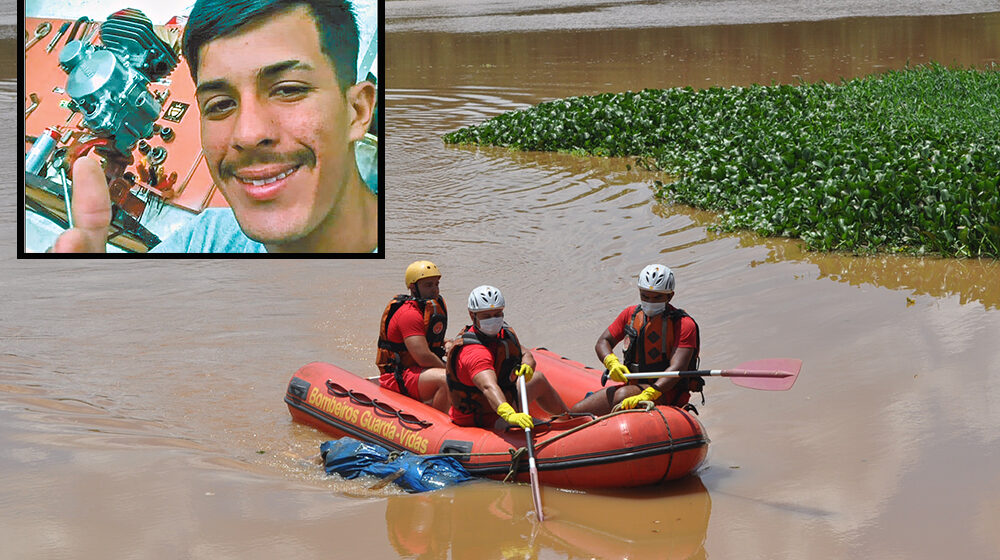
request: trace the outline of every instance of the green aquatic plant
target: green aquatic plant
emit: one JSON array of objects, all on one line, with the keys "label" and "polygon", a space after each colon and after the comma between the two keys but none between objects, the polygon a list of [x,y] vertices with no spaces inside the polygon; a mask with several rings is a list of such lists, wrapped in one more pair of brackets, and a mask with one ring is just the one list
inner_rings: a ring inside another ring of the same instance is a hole
[{"label": "green aquatic plant", "polygon": [[605,156],[635,156],[674,177],[671,182],[656,182],[656,196],[721,213],[718,230],[750,229],[762,235],[801,238],[810,249],[831,251],[932,253],[951,256],[1000,258],[1000,67],[960,69],[931,64],[836,83],[819,83],[703,89],[681,88],[567,98],[543,103],[526,110],[505,113],[483,123],[445,134],[446,143],[495,145],[530,151],[564,151]]}]

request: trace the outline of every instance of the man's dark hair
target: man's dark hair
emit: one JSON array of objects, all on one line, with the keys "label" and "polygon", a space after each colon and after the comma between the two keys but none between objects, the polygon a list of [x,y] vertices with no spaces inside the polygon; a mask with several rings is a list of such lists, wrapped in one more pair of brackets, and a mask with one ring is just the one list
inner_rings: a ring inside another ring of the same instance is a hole
[{"label": "man's dark hair", "polygon": [[[245,25],[299,6],[305,6],[310,9],[319,34],[322,51],[333,63],[340,88],[342,92],[356,83],[359,36],[355,16],[347,0],[198,0],[191,11],[183,36],[183,54],[187,61],[193,80],[197,83],[198,56],[200,48],[205,44],[215,39],[238,33]],[[251,57],[255,53],[244,53]]]}]

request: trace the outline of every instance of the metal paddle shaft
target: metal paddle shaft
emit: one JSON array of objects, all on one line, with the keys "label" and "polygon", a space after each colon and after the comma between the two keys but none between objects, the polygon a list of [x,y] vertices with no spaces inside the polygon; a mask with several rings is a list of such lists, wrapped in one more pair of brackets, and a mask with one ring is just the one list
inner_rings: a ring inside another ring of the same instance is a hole
[{"label": "metal paddle shaft", "polygon": [[734,384],[750,388],[761,390],[782,391],[790,389],[795,382],[802,366],[802,360],[785,358],[772,358],[742,363],[733,369],[632,373],[625,376],[629,379],[651,379],[665,377],[709,377],[714,376],[730,378]]},{"label": "metal paddle shaft", "polygon": [[[534,508],[539,522],[544,521],[540,492],[540,485],[538,479],[538,473],[534,454],[532,437],[530,428],[525,428],[526,442],[526,446],[529,459],[529,472]],[[518,376],[518,384],[520,396],[522,413],[528,414],[528,401],[525,381],[523,376]]]}]

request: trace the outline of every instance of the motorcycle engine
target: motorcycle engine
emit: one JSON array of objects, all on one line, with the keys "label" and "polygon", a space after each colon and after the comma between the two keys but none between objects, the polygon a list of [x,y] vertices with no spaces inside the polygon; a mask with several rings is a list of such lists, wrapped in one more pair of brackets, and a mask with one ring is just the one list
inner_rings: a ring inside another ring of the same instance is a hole
[{"label": "motorcycle engine", "polygon": [[75,40],[68,43],[60,52],[59,64],[68,75],[66,91],[83,115],[83,121],[97,136],[112,138],[115,149],[124,154],[130,153],[138,140],[152,137],[153,125],[163,107],[148,88],[149,84],[169,75],[178,63],[178,56],[172,48],[155,34],[150,20],[140,10],[124,9],[113,14],[100,26],[101,45],[97,46]]}]

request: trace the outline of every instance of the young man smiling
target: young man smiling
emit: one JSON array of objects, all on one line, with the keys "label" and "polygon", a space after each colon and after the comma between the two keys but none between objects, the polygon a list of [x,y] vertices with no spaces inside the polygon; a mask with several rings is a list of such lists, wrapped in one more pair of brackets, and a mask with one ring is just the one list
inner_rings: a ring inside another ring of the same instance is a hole
[{"label": "young man smiling", "polygon": [[[196,86],[196,97],[201,115],[201,142],[212,177],[232,209],[203,213],[151,252],[183,252],[366,253],[376,249],[378,238],[378,207],[377,198],[362,180],[355,162],[354,142],[363,138],[372,120],[376,89],[369,81],[355,84],[358,47],[357,25],[348,4],[338,0],[200,0],[193,6],[184,35],[184,52]],[[110,211],[102,172],[96,162],[82,157],[74,167],[74,213],[77,227],[64,233],[56,242],[55,252],[103,251]]]}]

